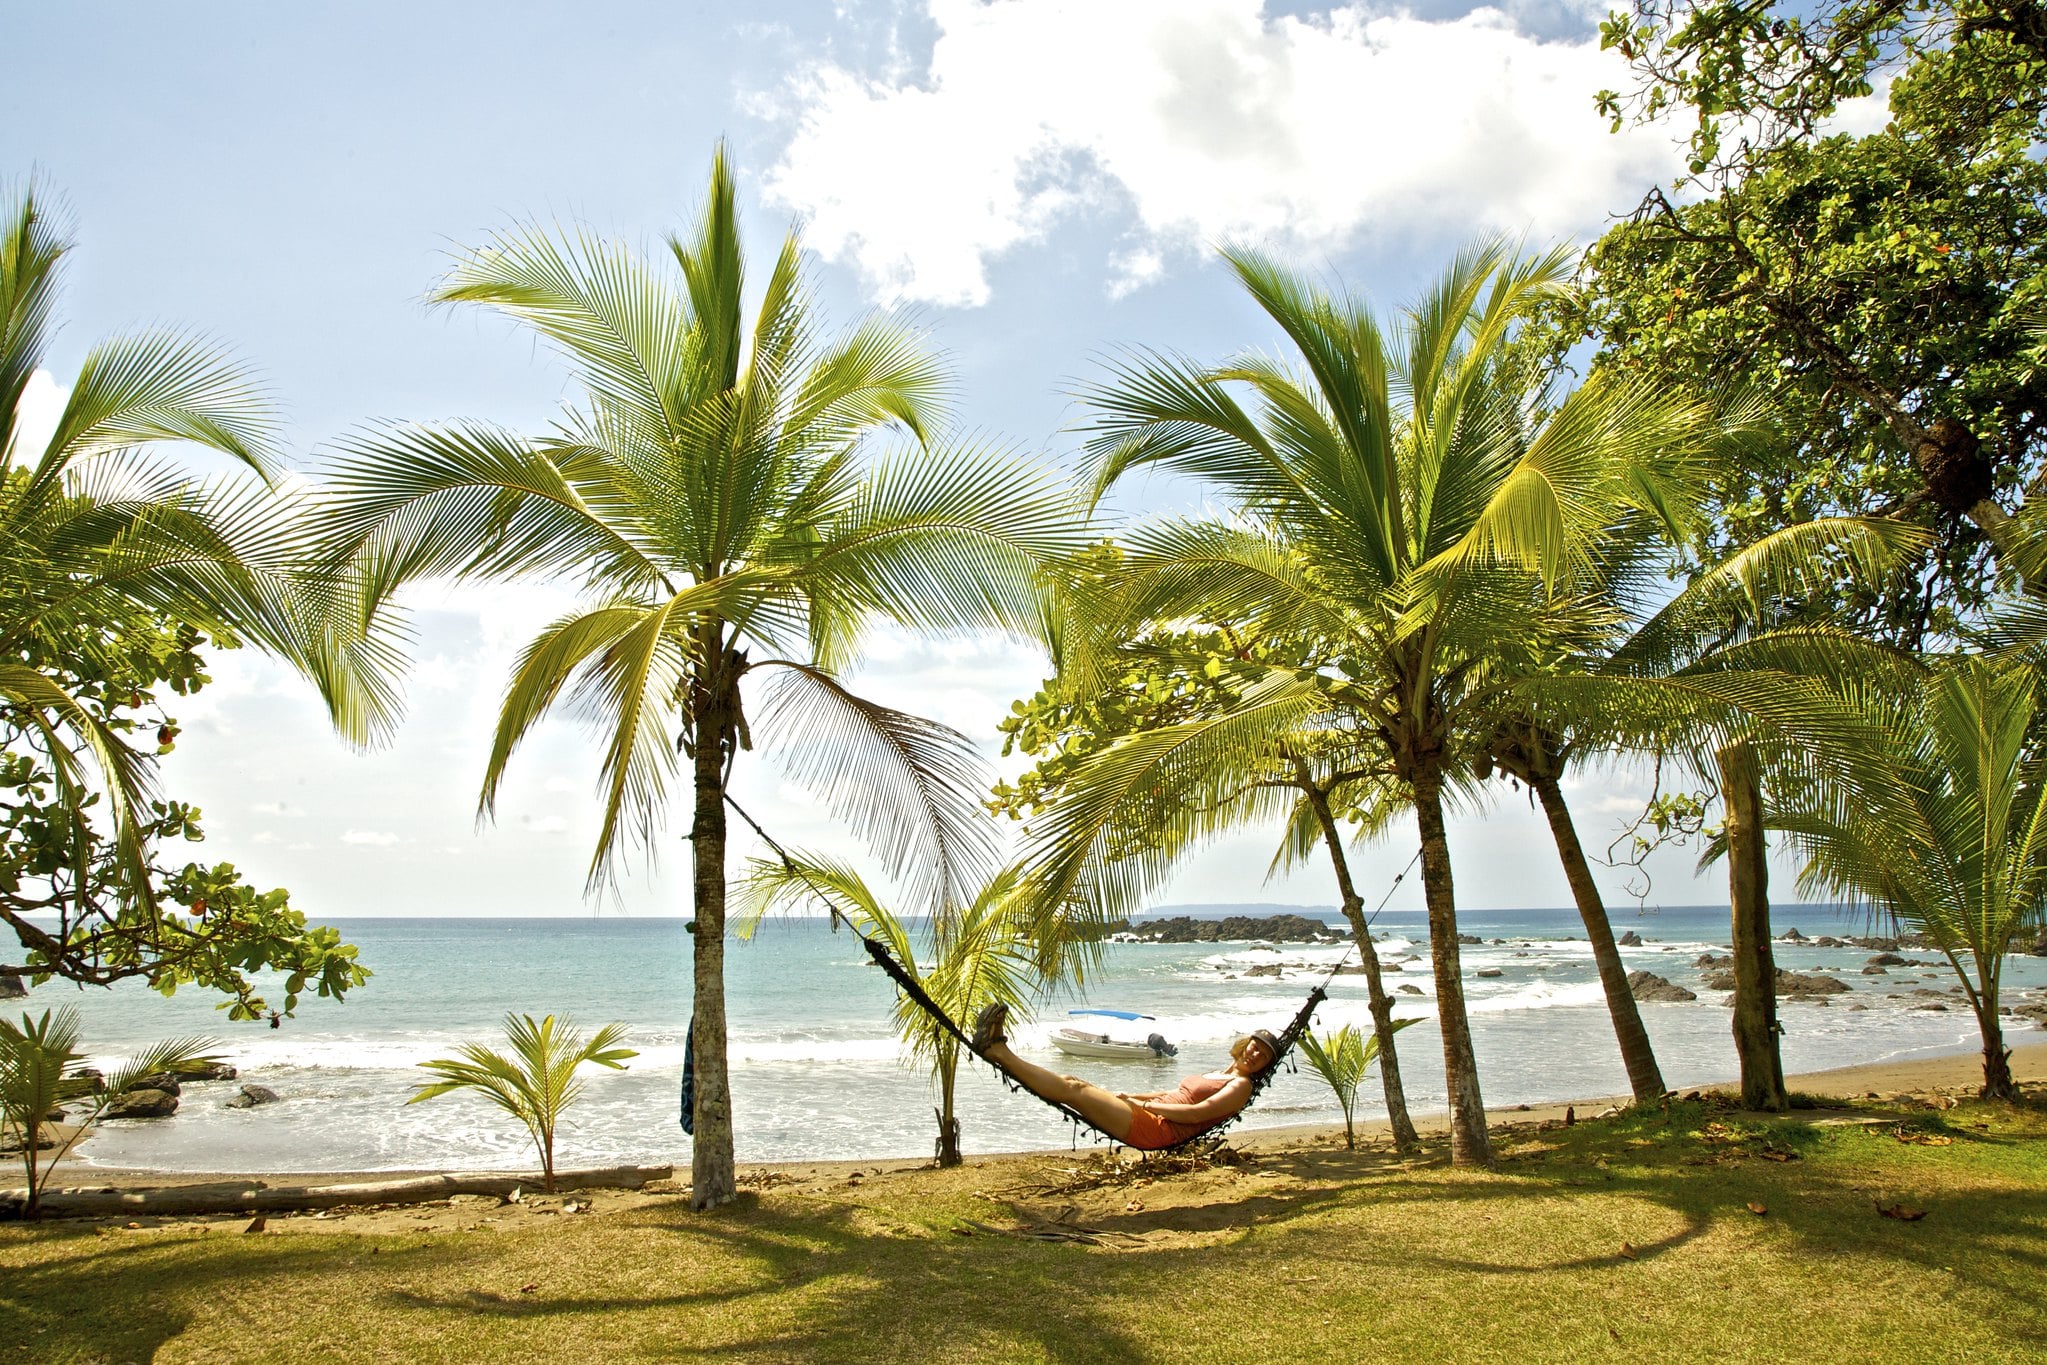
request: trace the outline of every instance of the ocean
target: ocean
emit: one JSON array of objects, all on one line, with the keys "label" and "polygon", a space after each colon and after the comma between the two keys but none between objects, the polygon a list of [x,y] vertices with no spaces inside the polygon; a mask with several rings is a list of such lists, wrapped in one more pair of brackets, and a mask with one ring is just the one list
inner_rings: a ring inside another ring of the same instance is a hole
[{"label": "ocean", "polygon": [[[639,1055],[622,1074],[586,1067],[587,1091],[557,1139],[562,1166],[687,1163],[690,1143],[678,1126],[678,1086],[689,1014],[689,940],[680,919],[597,917],[545,919],[382,918],[334,921],[376,976],[342,1004],[311,998],[281,1028],[231,1023],[197,990],[166,999],[139,987],[85,991],[52,981],[8,1008],[79,1005],[88,1049],[103,1066],[167,1035],[209,1034],[241,1072],[240,1081],[188,1085],[175,1117],[109,1122],[70,1159],[80,1176],[93,1164],[177,1171],[307,1172],[530,1167],[530,1142],[515,1121],[477,1097],[460,1093],[409,1106],[420,1064],[468,1040],[495,1042],[505,1012],[568,1015],[587,1028],[622,1020]],[[780,919],[728,949],[728,1002],[739,1159],[919,1158],[933,1149],[935,1088],[925,1068],[909,1065],[889,1025],[894,989],[851,936],[815,919]],[[1216,1066],[1229,1039],[1255,1027],[1281,1027],[1346,946],[1117,943],[1084,999],[1049,1000],[1012,1033],[1024,1054],[1119,1090],[1168,1089],[1182,1074]],[[1573,910],[1462,911],[1461,930],[1489,941],[1462,951],[1482,1084],[1488,1108],[1625,1092],[1626,1086],[1588,947]],[[1778,965],[1796,971],[1836,968],[1853,989],[1824,1005],[1784,1002],[1786,1072],[1980,1050],[1972,1015],[1957,996],[1943,1013],[1914,1008],[1954,981],[1944,967],[1892,968],[1888,976],[1859,975],[1870,950],[1777,944]],[[1727,910],[1705,907],[1615,913],[1616,932],[1635,931],[1644,946],[1622,950],[1627,963],[1701,992],[1697,1003],[1641,1006],[1667,1082],[1677,1088],[1731,1078],[1736,1069],[1723,995],[1703,990],[1695,957],[1726,945]],[[1381,916],[1381,957],[1401,962],[1399,1012],[1425,1021],[1398,1035],[1404,1080],[1415,1113],[1447,1109],[1421,911]],[[969,1153],[1068,1147],[1075,1134],[1058,1115],[976,1065],[963,1066],[957,1104]],[[1089,1061],[1063,1057],[1046,1039],[1079,1006],[1123,1008],[1155,1016],[1135,1033],[1162,1032],[1181,1052],[1168,1062]],[[1244,1128],[1341,1121],[1327,1087],[1306,1069],[1280,1076],[1243,1121]],[[1336,976],[1317,1026],[1369,1025],[1362,976]],[[1813,936],[1870,932],[1863,920],[1812,907],[1779,907],[1774,923]],[[2007,966],[2009,1000],[2047,998],[2047,958],[2016,957]],[[240,1111],[224,1107],[243,1080],[271,1087],[283,1102]],[[1376,1077],[1361,1089],[1360,1117],[1382,1116]],[[2013,1020],[2016,1041],[2032,1037],[2028,1021]],[[1229,907],[1251,915],[1287,907]],[[1340,926],[1334,910],[1307,912]]]}]

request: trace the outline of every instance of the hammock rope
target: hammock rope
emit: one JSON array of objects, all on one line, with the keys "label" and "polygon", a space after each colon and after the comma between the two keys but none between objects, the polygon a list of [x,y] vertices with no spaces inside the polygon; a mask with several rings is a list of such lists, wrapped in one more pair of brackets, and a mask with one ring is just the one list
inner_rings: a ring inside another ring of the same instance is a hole
[{"label": "hammock rope", "polygon": [[[1099,1134],[1099,1140],[1121,1143],[1072,1106],[1030,1090],[997,1064],[974,1050],[971,1035],[930,996],[916,977],[903,966],[884,943],[866,933],[804,869],[728,792],[724,800],[780,860],[784,868],[804,883],[827,910],[835,930],[842,923],[858,939],[873,961],[903,993],[972,1056],[986,1063],[1012,1091],[1027,1094],[1064,1114],[1071,1123]],[[1327,987],[1356,951],[1355,941],[1316,986],[1278,1036],[1279,1047],[1273,1061],[1251,1081],[1252,1095],[1238,1111],[1158,1151],[1170,1153],[1216,1140],[1254,1104],[1308,1028],[1318,1007],[1327,1000]],[[1405,869],[1395,876],[1379,906],[1367,920],[1367,931],[1419,858],[1419,850]]]}]

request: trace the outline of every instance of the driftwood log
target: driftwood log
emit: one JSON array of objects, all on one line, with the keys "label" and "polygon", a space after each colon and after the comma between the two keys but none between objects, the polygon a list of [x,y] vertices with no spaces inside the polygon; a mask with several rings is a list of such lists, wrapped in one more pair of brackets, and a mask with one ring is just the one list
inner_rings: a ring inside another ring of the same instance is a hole
[{"label": "driftwood log", "polygon": [[[40,1208],[44,1217],[94,1217],[279,1212],[347,1206],[426,1203],[459,1195],[509,1196],[515,1191],[540,1192],[543,1183],[539,1172],[442,1173],[416,1178],[310,1186],[272,1186],[260,1181],[234,1181],[134,1189],[91,1187],[45,1190]],[[674,1167],[623,1166],[555,1173],[555,1187],[558,1191],[588,1188],[638,1189],[651,1182],[673,1179]],[[20,1219],[27,1201],[26,1189],[0,1190],[0,1220]]]}]

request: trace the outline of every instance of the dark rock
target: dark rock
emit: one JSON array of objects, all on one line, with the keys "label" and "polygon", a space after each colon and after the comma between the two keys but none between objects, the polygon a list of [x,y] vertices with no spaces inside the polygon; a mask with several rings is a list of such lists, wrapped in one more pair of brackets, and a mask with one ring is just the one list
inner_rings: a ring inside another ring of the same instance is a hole
[{"label": "dark rock", "polygon": [[1780,941],[1791,942],[1806,942],[1806,937],[1794,926],[1780,937]]},{"label": "dark rock", "polygon": [[1245,941],[1308,942],[1328,940],[1336,936],[1325,922],[1293,914],[1282,914],[1268,917],[1232,916],[1217,920],[1180,916],[1132,924],[1126,932],[1139,941],[1170,943]]},{"label": "dark rock", "polygon": [[1893,952],[1883,952],[1867,959],[1867,964],[1871,966],[1884,967],[1907,965],[1911,965],[1909,960]]},{"label": "dark rock", "polygon": [[1282,966],[1276,963],[1253,965],[1243,973],[1248,977],[1280,977],[1283,971]]},{"label": "dark rock", "polygon": [[1848,1008],[1851,1012],[1868,1010],[1869,1006],[1865,1003],[1859,1002],[1851,1004]]},{"label": "dark rock", "polygon": [[238,1077],[237,1067],[221,1060],[199,1064],[182,1069],[179,1074],[184,1081],[191,1082],[234,1080]]},{"label": "dark rock", "polygon": [[2012,1013],[2018,1016],[2032,1019],[2040,1028],[2047,1029],[2047,1002],[2034,1002],[2015,1006]]},{"label": "dark rock", "polygon": [[1866,975],[1881,975],[1888,974],[1887,967],[1876,965],[1869,965],[1861,969],[1861,974]]},{"label": "dark rock", "polygon": [[280,1101],[281,1097],[274,1091],[265,1086],[254,1084],[244,1084],[237,1095],[226,1102],[226,1107],[234,1109],[246,1109]]},{"label": "dark rock", "polygon": [[1616,946],[1621,947],[1638,947],[1643,946],[1643,941],[1637,932],[1629,930],[1616,940]]},{"label": "dark rock", "polygon": [[71,1077],[88,1083],[90,1092],[97,1095],[105,1092],[106,1087],[103,1073],[96,1068],[84,1067],[75,1069],[69,1073]]},{"label": "dark rock", "polygon": [[1506,940],[1499,938],[1495,938],[1489,941],[1493,945],[1504,945]]},{"label": "dark rock", "polygon": [[101,1119],[166,1117],[174,1114],[179,1104],[179,1096],[153,1088],[132,1089],[111,1101],[101,1114]]},{"label": "dark rock", "polygon": [[[23,1151],[25,1144],[23,1133],[11,1129],[0,1135],[0,1155],[16,1155]],[[51,1150],[60,1145],[62,1138],[47,1127],[38,1131],[36,1147],[38,1151]]]},{"label": "dark rock", "polygon": [[1482,946],[1485,942],[1479,935],[1459,934],[1456,941],[1461,945],[1475,945]]},{"label": "dark rock", "polygon": [[1844,993],[1852,989],[1847,982],[1826,976],[1792,973],[1780,968],[1776,971],[1775,988],[1777,996],[1794,998]]},{"label": "dark rock", "polygon": [[1656,974],[1640,970],[1628,973],[1627,982],[1631,994],[1637,1002],[1676,1003],[1695,1001],[1697,997],[1694,992],[1679,986]]},{"label": "dark rock", "polygon": [[1731,955],[1717,955],[1710,953],[1705,953],[1696,958],[1693,965],[1704,968],[1722,968],[1731,969],[1733,960]]},{"label": "dark rock", "polygon": [[[1799,999],[1848,992],[1852,989],[1846,982],[1830,977],[1795,973],[1779,968],[1775,978],[1775,995],[1779,998]],[[1704,981],[1705,989],[1720,991],[1736,990],[1736,978],[1731,968],[1707,972]]]},{"label": "dark rock", "polygon": [[[1420,996],[1425,993],[1418,987],[1411,984],[1403,983],[1397,989],[1397,993]],[[2047,1020],[2043,1020],[2043,1027],[2047,1027]]]},{"label": "dark rock", "polygon": [[0,973],[0,1000],[20,999],[27,996],[28,988],[18,975],[10,973]]},{"label": "dark rock", "polygon": [[1504,975],[1503,970],[1496,968],[1479,969],[1474,975],[1481,978],[1497,978]]},{"label": "dark rock", "polygon": [[130,1091],[155,1090],[174,1096],[181,1095],[181,1082],[177,1075],[166,1072],[145,1077],[137,1081]]},{"label": "dark rock", "polygon": [[1913,1006],[1913,1010],[1933,1012],[1947,1012],[1949,1008],[1947,1004],[1935,1001],[1923,1003]]},{"label": "dark rock", "polygon": [[1836,948],[1847,946],[1842,940],[1831,936],[1822,936],[1815,940],[1814,946],[1821,948]]}]

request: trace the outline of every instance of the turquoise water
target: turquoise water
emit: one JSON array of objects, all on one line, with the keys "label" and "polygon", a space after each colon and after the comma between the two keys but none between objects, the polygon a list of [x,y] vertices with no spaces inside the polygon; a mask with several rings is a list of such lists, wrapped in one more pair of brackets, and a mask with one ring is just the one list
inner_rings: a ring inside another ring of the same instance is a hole
[{"label": "turquoise water", "polygon": [[[168,1034],[213,1033],[245,1078],[278,1090],[285,1102],[243,1112],[223,1108],[236,1084],[191,1085],[175,1118],[107,1124],[75,1160],[172,1170],[296,1171],[528,1166],[524,1133],[487,1103],[459,1094],[408,1107],[419,1064],[466,1040],[491,1041],[505,1011],[569,1014],[588,1027],[623,1020],[640,1055],[622,1075],[589,1069],[587,1095],[560,1141],[563,1164],[686,1162],[689,1142],[676,1125],[677,1089],[689,1011],[688,938],[679,919],[592,917],[567,919],[366,919],[336,922],[377,975],[343,1005],[311,999],[283,1028],[230,1023],[198,992],[166,1000],[142,989],[84,992],[54,983],[33,990],[28,1006],[79,1004],[90,1050],[110,1060]],[[728,950],[728,993],[739,1156],[745,1160],[920,1156],[932,1148],[934,1093],[926,1071],[906,1064],[888,1023],[894,990],[851,937],[815,920],[779,920]],[[1241,944],[1115,944],[1088,1000],[1049,1001],[1016,1035],[1025,1054],[1123,1090],[1168,1088],[1181,1073],[1212,1067],[1231,1038],[1255,1026],[1279,1027],[1346,948]],[[1465,948],[1466,985],[1488,1107],[1620,1093],[1626,1088],[1583,930],[1570,910],[1465,911],[1463,931],[1503,942]],[[1915,1010],[1914,989],[1943,989],[1953,979],[1938,967],[1859,976],[1869,950],[1778,946],[1778,964],[1793,970],[1838,969],[1854,989],[1825,1007],[1786,1002],[1783,1056],[1790,1072],[1904,1057],[1978,1051],[1973,1019],[1958,999],[1946,1014]],[[1426,1021],[1400,1035],[1403,1074],[1416,1112],[1446,1108],[1421,913],[1387,913],[1377,923],[1384,958],[1404,961],[1400,1012]],[[1735,1064],[1721,995],[1703,992],[1698,1003],[1642,1007],[1668,1083],[1679,1087],[1731,1077]],[[976,1068],[963,1075],[959,1103],[968,1151],[1066,1147],[1072,1132],[1056,1115]],[[1182,1052],[1159,1063],[1068,1060],[1045,1041],[1070,1006],[1087,1003],[1141,1010]],[[1725,908],[1617,914],[1616,931],[1634,930],[1646,945],[1623,951],[1626,962],[1699,990],[1695,957],[1726,942]],[[1304,1072],[1280,1077],[1244,1122],[1249,1127],[1339,1120],[1325,1086]],[[1335,978],[1317,1024],[1368,1023],[1361,977]],[[1863,923],[1809,907],[1785,907],[1775,923],[1812,935],[1865,932]],[[2014,1000],[2047,996],[2047,959],[2017,958],[2008,970]],[[1277,965],[1280,975],[1246,976],[1250,967]],[[1376,1115],[1376,1083],[1368,1083],[1365,1110]]]}]

